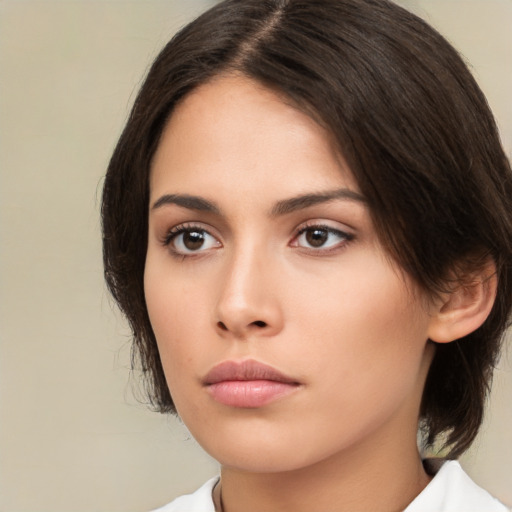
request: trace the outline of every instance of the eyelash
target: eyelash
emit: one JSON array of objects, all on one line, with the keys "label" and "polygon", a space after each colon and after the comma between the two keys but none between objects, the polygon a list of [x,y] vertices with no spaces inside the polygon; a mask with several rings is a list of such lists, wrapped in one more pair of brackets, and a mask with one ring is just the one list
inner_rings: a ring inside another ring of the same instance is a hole
[{"label": "eyelash", "polygon": [[335,235],[340,237],[341,241],[337,243],[332,247],[323,247],[315,248],[302,247],[300,248],[316,255],[323,255],[343,249],[349,243],[355,239],[355,235],[332,227],[329,225],[314,223],[307,224],[299,229],[297,233],[292,239],[292,243],[295,243],[303,234],[313,230],[322,231],[326,232],[331,235]]},{"label": "eyelash", "polygon": [[169,229],[163,241],[163,245],[167,246],[170,245],[173,240],[178,236],[186,232],[201,231],[206,231],[205,229],[199,226],[191,224],[182,224]]},{"label": "eyelash", "polygon": [[210,234],[208,230],[201,226],[187,223],[188,224],[182,224],[172,228],[168,231],[163,241],[163,245],[169,248],[173,255],[182,259],[200,255],[202,251],[192,251],[185,253],[178,250],[173,243],[180,235],[187,233],[200,233],[205,234],[215,239],[217,238]]},{"label": "eyelash", "polygon": [[[303,226],[299,229],[293,237],[290,243],[291,247],[297,247],[310,253],[317,255],[327,254],[342,249],[355,238],[355,235],[332,227],[327,225],[315,223],[311,223]],[[173,255],[182,259],[201,255],[202,251],[192,251],[185,253],[177,250],[173,243],[180,235],[187,233],[191,233],[195,232],[204,234],[217,240],[208,230],[201,226],[187,223],[172,228],[167,232],[162,244],[169,248]],[[343,239],[333,247],[322,248],[322,246],[317,248],[299,246],[297,242],[301,236],[311,230],[314,230],[326,232],[330,235],[335,235]]]}]

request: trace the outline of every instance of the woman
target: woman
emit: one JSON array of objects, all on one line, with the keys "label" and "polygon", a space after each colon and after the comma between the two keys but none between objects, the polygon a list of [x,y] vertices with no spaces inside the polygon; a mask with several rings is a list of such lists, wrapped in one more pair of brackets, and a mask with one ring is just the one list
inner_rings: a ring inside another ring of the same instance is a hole
[{"label": "woman", "polygon": [[416,17],[386,0],[226,0],[183,29],[159,54],[140,92],[108,168],[103,199],[104,253],[107,284],[130,322],[152,402],[161,412],[177,412],[200,444],[221,463],[221,476],[161,509],[165,511],[319,510],[504,511],[505,507],[469,480],[456,461],[423,461],[416,443],[419,430],[425,446],[441,445],[453,460],[468,448],[481,425],[484,402],[512,305],[512,174],[484,97],[455,50],[436,32]]}]

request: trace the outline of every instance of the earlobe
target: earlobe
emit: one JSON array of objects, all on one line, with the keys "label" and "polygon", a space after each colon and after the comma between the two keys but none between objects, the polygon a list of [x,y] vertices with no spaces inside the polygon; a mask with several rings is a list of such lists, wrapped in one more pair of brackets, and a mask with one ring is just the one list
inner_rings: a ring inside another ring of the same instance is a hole
[{"label": "earlobe", "polygon": [[468,275],[461,279],[459,284],[451,291],[443,295],[436,306],[429,325],[429,339],[438,343],[447,343],[463,337],[478,329],[486,320],[492,309],[496,297],[497,283],[496,268],[493,260],[489,258],[479,270]]}]

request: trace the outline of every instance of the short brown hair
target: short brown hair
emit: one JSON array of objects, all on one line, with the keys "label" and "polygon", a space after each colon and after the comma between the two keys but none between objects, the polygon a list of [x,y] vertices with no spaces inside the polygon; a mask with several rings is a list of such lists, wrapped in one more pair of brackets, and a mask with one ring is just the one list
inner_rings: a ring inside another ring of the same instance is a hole
[{"label": "short brown hair", "polygon": [[474,439],[482,422],[485,399],[512,307],[512,173],[486,100],[464,63],[452,46],[426,23],[388,0],[224,0],[180,31],[164,48],[149,71],[108,167],[102,203],[105,281],[133,329],[135,353],[144,373],[151,404],[164,413],[174,410],[145,304],[143,282],[147,237],[150,164],[164,127],[176,104],[193,89],[222,73],[239,72],[280,93],[328,129],[334,137],[368,203],[380,239],[387,251],[423,289],[433,294],[443,289],[448,275],[458,268],[477,267],[491,256],[496,264],[498,290],[492,313],[478,330],[459,340],[438,346],[427,378],[420,412],[429,445],[443,432],[453,457],[463,452]]}]

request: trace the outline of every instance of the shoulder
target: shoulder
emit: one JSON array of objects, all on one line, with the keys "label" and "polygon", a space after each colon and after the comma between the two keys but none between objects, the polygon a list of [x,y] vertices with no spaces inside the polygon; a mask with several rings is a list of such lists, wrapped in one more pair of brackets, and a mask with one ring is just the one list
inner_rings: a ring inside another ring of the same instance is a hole
[{"label": "shoulder", "polygon": [[[434,477],[430,483],[407,508],[405,512],[446,512],[509,512],[509,509],[490,494],[475,483],[471,479],[464,471],[457,461],[445,461],[435,473]],[[428,460],[426,466],[433,466]]]},{"label": "shoulder", "polygon": [[215,508],[213,503],[212,494],[213,489],[220,477],[216,477],[209,480],[201,487],[193,493],[181,496],[170,503],[151,512],[215,512]]}]

